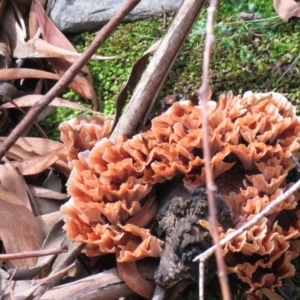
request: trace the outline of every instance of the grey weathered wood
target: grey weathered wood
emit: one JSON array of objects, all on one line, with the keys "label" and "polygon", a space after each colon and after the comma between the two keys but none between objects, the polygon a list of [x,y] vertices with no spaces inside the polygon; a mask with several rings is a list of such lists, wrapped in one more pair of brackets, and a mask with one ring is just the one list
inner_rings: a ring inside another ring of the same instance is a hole
[{"label": "grey weathered wood", "polygon": [[[103,0],[99,1],[91,0],[56,0],[51,11],[50,16],[59,29],[66,32],[81,32],[89,30],[99,29],[99,27],[109,21],[121,7],[125,2],[125,0]],[[183,0],[142,0],[140,4],[126,17],[126,20],[133,20],[151,17],[151,16],[161,14],[164,12],[176,12],[179,8]]]}]

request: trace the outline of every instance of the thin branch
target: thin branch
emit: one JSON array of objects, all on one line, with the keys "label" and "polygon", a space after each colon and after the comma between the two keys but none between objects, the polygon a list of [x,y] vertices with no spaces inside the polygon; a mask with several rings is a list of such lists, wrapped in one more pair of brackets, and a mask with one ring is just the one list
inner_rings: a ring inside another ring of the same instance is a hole
[{"label": "thin branch", "polygon": [[[214,25],[214,15],[217,8],[218,0],[211,0],[208,10],[205,47],[203,57],[203,69],[202,84],[199,90],[196,92],[199,99],[199,105],[202,105],[202,117],[203,139],[203,149],[205,161],[206,181],[209,209],[209,219],[211,226],[211,231],[213,240],[216,247],[216,257],[219,281],[221,286],[222,295],[224,300],[230,300],[231,298],[230,292],[224,259],[222,253],[222,249],[219,243],[219,238],[217,217],[216,204],[214,192],[216,191],[216,187],[214,183],[211,165],[211,155],[209,141],[209,128],[208,124],[209,114],[207,107],[207,101],[210,96],[209,85],[209,68],[212,51],[215,39],[213,31]],[[203,292],[202,283],[203,275],[201,275],[199,279],[199,285],[202,285],[199,289],[199,295],[200,299],[203,299]],[[199,265],[199,269],[203,269],[202,262]]]},{"label": "thin branch", "polygon": [[0,261],[4,261],[11,260],[27,258],[36,257],[46,256],[48,255],[57,254],[65,252],[67,252],[67,247],[63,246],[64,247],[60,247],[51,249],[44,250],[30,251],[26,251],[18,253],[2,254],[0,254]]},{"label": "thin branch", "polygon": [[201,260],[199,262],[199,299],[204,299],[204,280],[205,282],[204,274],[205,268],[204,270],[205,265],[205,261]]},{"label": "thin branch", "polygon": [[[227,243],[252,227],[260,220],[264,217],[265,217],[272,213],[273,210],[277,207],[284,201],[293,194],[300,189],[300,180],[298,180],[295,184],[284,193],[276,199],[273,201],[266,207],[257,215],[243,226],[219,242],[220,245],[223,246]],[[215,245],[210,248],[196,257],[193,261],[201,260],[204,261],[214,253],[216,249]]]},{"label": "thin branch", "polygon": [[99,32],[86,51],[82,55],[79,59],[75,61],[73,65],[69,68],[59,81],[53,86],[45,96],[31,108],[27,114],[11,133],[5,140],[0,148],[0,160],[17,140],[21,136],[22,132],[26,129],[28,125],[32,123],[43,110],[48,106],[50,102],[62,92],[64,88],[70,84],[82,68],[89,60],[96,51],[110,35],[113,31],[121,22],[132,10],[141,0],[127,0],[125,4],[121,9]]},{"label": "thin branch", "polygon": [[161,287],[157,285],[153,295],[152,300],[162,300],[166,299],[166,291],[167,293],[166,289]]}]

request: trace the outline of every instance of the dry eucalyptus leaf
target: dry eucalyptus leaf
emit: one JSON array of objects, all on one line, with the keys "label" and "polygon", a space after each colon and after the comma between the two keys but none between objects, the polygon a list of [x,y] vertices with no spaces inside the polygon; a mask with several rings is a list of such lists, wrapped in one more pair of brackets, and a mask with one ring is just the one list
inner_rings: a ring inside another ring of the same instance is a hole
[{"label": "dry eucalyptus leaf", "polygon": [[152,299],[154,293],[155,287],[155,283],[153,282],[148,281],[141,275],[139,270],[138,270],[136,265],[136,261],[126,262],[121,262],[121,263],[117,261],[117,265],[119,273],[120,273],[121,277],[124,281],[133,291],[147,299]]},{"label": "dry eucalyptus leaf", "polygon": [[[39,28],[39,24],[36,15],[34,2],[32,1],[31,3],[29,17],[29,22],[28,26],[29,28],[28,30],[29,34],[29,38],[34,38],[34,37],[37,32]],[[40,2],[43,8],[45,8],[46,4],[47,4],[47,0],[40,0]]]},{"label": "dry eucalyptus leaf", "polygon": [[10,69],[1,69],[0,72],[0,81],[6,81],[18,79],[35,78],[42,78],[46,79],[59,80],[59,76],[56,74],[44,71],[32,69],[16,68],[12,68]]},{"label": "dry eucalyptus leaf", "polygon": [[[21,147],[15,144],[15,145],[12,146],[6,155],[8,157],[15,159],[23,158],[23,159],[35,156],[36,154],[29,152],[25,150]],[[0,137],[0,144],[1,146],[6,138],[7,137]]]},{"label": "dry eucalyptus leaf", "polygon": [[[69,41],[59,30],[53,23],[47,15],[45,11],[41,5],[38,0],[34,0],[36,13],[44,40],[51,44],[55,46],[59,46],[63,48],[73,52],[77,52],[73,45]],[[96,111],[98,105],[96,95],[94,90],[92,77],[86,65],[81,71],[75,78],[69,87],[85,98],[85,99],[90,99]],[[68,69],[73,63],[74,59],[69,58],[63,59],[56,58],[52,58],[50,61],[53,68],[59,75],[61,77]]]},{"label": "dry eucalyptus leaf", "polygon": [[31,211],[31,206],[24,180],[21,179],[19,174],[13,166],[10,161],[9,161],[4,157],[3,161],[5,162],[0,165],[0,181],[4,188],[9,191],[13,193],[17,198],[21,200],[26,207]]},{"label": "dry eucalyptus leaf", "polygon": [[21,161],[16,161],[12,162],[13,165],[18,168],[23,175],[33,175],[41,173],[43,171],[51,166],[58,160],[59,160],[58,154],[66,149],[66,148],[67,147],[63,146],[62,147],[48,152],[47,154],[41,155],[36,156],[28,159],[25,159]]},{"label": "dry eucalyptus leaf", "polygon": [[151,53],[155,52],[158,48],[161,41],[162,40],[159,40],[152,45],[134,64],[128,79],[125,85],[120,92],[117,99],[116,104],[116,109],[114,123],[113,128],[115,127],[121,115],[121,113],[126,103],[128,97],[130,93],[132,93],[138,83],[145,68],[149,60],[149,57]]},{"label": "dry eucalyptus leaf", "polygon": [[52,229],[55,223],[57,223],[62,216],[61,212],[59,211],[51,213],[47,214],[46,214],[36,217],[38,221],[45,236],[47,236]]},{"label": "dry eucalyptus leaf", "polygon": [[[51,254],[53,255],[43,256],[38,258],[36,263],[34,267],[28,268],[24,267],[17,270],[14,276],[14,280],[20,280],[31,279],[35,276],[49,264],[58,254]],[[64,222],[60,218],[53,226],[47,236],[42,246],[41,250],[44,250],[57,248],[63,245],[65,238],[65,234],[63,228],[62,229]],[[10,269],[9,272],[11,275],[16,270]]]},{"label": "dry eucalyptus leaf", "polygon": [[[91,109],[85,108],[85,107],[73,102],[61,98],[55,97],[49,105],[50,106],[61,107],[65,107],[79,110],[96,115],[104,116],[103,115],[103,113],[98,112]],[[34,104],[42,99],[43,95],[27,95],[13,100],[20,107],[30,107],[34,105]],[[9,108],[15,108],[14,104],[9,103],[5,103],[7,104],[2,105],[2,107]],[[0,77],[1,75],[1,69],[0,71]]]},{"label": "dry eucalyptus leaf", "polygon": [[[0,187],[0,235],[7,253],[16,253],[26,251],[39,250],[44,240],[44,236],[39,223],[28,208],[24,204],[14,193],[1,184]],[[14,267],[30,267],[35,266],[36,258],[24,258],[10,261],[10,265]]]},{"label": "dry eucalyptus leaf", "polygon": [[273,0],[273,3],[275,10],[280,18],[286,22],[288,22],[290,18],[295,17],[300,18],[300,3],[297,2],[293,0]]},{"label": "dry eucalyptus leaf", "polygon": [[[22,159],[32,157],[38,155],[42,155],[46,154],[51,151],[55,150],[62,147],[63,145],[62,143],[55,141],[47,139],[42,138],[30,137],[21,137],[16,141],[15,145],[20,146],[27,154],[27,156],[25,157],[20,156]],[[0,141],[5,139],[5,137],[0,137]]]}]

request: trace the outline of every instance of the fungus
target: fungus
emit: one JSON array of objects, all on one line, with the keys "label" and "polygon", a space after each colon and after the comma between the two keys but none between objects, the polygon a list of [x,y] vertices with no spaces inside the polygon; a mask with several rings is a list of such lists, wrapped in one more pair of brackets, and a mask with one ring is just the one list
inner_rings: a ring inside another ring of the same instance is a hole
[{"label": "fungus", "polygon": [[[87,243],[85,250],[88,255],[98,255],[115,252],[119,262],[133,261],[149,256],[160,257],[162,242],[152,235],[145,227],[130,223],[130,219],[141,211],[147,197],[154,186],[181,174],[186,188],[194,192],[205,185],[205,173],[203,151],[203,131],[201,122],[202,108],[188,100],[175,103],[165,112],[152,120],[152,128],[129,139],[121,135],[115,144],[106,138],[111,128],[111,122],[103,119],[79,118],[61,124],[62,139],[64,143],[74,138],[74,152],[67,154],[73,168],[67,185],[71,200],[62,207],[62,212],[65,217],[65,228],[70,239]],[[295,167],[290,158],[291,154],[299,149],[300,135],[300,119],[296,116],[295,108],[279,93],[257,94],[248,92],[242,97],[228,93],[220,96],[218,103],[209,100],[209,141],[212,153],[211,166],[221,196],[231,209],[233,228],[226,230],[220,226],[220,237],[226,236],[252,218],[290,186],[286,182],[287,173]],[[250,287],[249,299],[260,299],[260,288],[273,288],[281,284],[282,278],[294,276],[295,270],[290,261],[298,256],[300,248],[294,239],[299,236],[299,222],[289,221],[285,230],[278,224],[277,219],[283,211],[295,210],[300,195],[295,193],[280,205],[269,217],[262,220],[250,230],[227,244],[224,248],[224,255],[230,272],[235,272],[240,279],[248,283]],[[202,220],[201,225],[209,229],[208,223]],[[242,255],[236,256],[237,251]]]}]

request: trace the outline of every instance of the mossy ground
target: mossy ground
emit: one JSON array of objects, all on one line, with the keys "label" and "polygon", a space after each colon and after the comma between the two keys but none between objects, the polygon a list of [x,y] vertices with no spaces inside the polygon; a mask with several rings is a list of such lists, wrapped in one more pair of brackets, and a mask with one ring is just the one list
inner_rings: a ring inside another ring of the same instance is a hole
[{"label": "mossy ground", "polygon": [[[250,1],[238,0],[229,0],[221,4],[217,14],[215,27],[216,41],[212,57],[210,77],[215,92],[213,98],[226,91],[232,90],[236,94],[242,94],[248,90],[259,92],[277,91],[285,95],[297,108],[298,113],[300,113],[300,64],[298,60],[300,53],[300,22],[284,23],[277,16],[270,1],[254,0]],[[88,65],[93,77],[96,91],[102,98],[100,108],[105,114],[113,114],[117,95],[127,79],[133,64],[154,42],[162,37],[167,30],[162,17],[157,17],[150,20],[138,21],[121,25],[96,53],[100,55],[119,55],[122,59],[111,61],[91,61]],[[206,21],[206,10],[204,10],[195,25],[167,79],[159,98],[172,93],[178,93],[182,98],[186,98],[201,85],[202,61]],[[80,112],[59,108],[55,114],[47,118],[42,124],[47,130],[51,137],[58,138],[57,127],[59,123]],[[94,37],[96,33],[85,33],[69,37],[79,52],[84,51]],[[64,94],[64,98],[76,101],[82,101],[75,93],[69,91]],[[237,16],[242,12],[252,15],[254,19],[242,19]],[[300,276],[299,270],[294,280],[296,286],[300,286]],[[184,299],[193,299],[191,294],[187,294]],[[219,299],[214,294],[210,299]],[[171,21],[172,17],[168,17],[167,24]],[[265,19],[258,23],[257,19]],[[295,264],[299,265],[299,259]]]},{"label": "mossy ground", "polygon": [[[277,91],[282,93],[297,106],[299,112],[300,83],[299,64],[298,58],[300,43],[300,23],[284,23],[277,16],[270,1],[251,0],[253,1],[231,0],[220,6],[217,14],[215,27],[216,41],[212,57],[210,76],[215,93],[214,98],[223,92],[231,90],[236,94],[241,94],[248,90],[258,92]],[[120,55],[121,59],[110,61],[91,61],[88,65],[93,77],[96,93],[101,96],[100,110],[106,114],[114,114],[115,102],[118,94],[127,79],[133,64],[154,42],[164,36],[172,17],[168,17],[166,26],[162,26],[164,22],[162,17],[157,17],[152,19],[122,24],[104,44],[98,49],[97,54],[109,56]],[[183,98],[188,97],[201,83],[202,61],[206,20],[206,10],[203,10],[168,77],[159,98],[168,94],[177,93]],[[61,121],[72,117],[76,112],[66,109],[59,108],[57,114],[53,115],[42,123],[47,128],[51,126],[51,136],[57,138],[58,134],[55,129]],[[69,37],[79,52],[84,51],[97,33],[85,33]],[[237,16],[242,12],[251,14],[256,18],[266,18],[260,22],[253,20],[242,20]],[[74,92],[70,91],[63,94],[66,99],[84,102]]]}]

